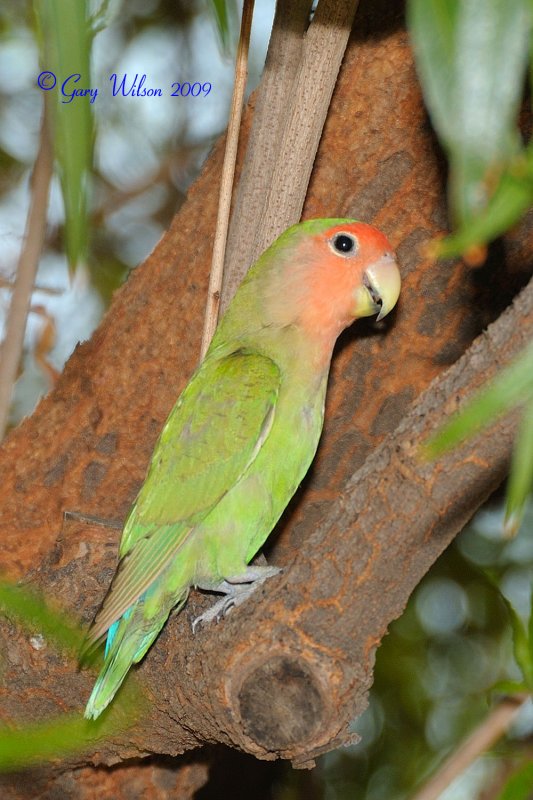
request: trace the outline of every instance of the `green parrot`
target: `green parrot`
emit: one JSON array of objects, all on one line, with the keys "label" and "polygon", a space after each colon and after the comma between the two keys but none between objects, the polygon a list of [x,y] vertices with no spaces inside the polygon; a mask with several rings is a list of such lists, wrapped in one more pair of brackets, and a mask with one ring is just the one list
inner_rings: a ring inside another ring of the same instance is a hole
[{"label": "green parrot", "polygon": [[220,601],[194,621],[193,627],[222,617],[228,609],[243,602],[257,586],[280,570],[273,566],[248,565],[264,543],[306,473],[315,454],[323,424],[325,396],[332,352],[339,333],[357,318],[374,315],[381,319],[395,306],[400,290],[400,276],[394,253],[386,237],[375,227],[349,219],[314,219],[297,224],[285,231],[250,269],[218,326],[205,358],[175,404],[157,442],[145,480],[126,519],[120,545],[120,561],[109,590],[89,632],[86,647],[94,646],[107,634],[104,664],[85,709],[86,718],[97,718],[114,697],[132,664],[141,661],[173,610],[182,610],[192,587],[222,593]]}]

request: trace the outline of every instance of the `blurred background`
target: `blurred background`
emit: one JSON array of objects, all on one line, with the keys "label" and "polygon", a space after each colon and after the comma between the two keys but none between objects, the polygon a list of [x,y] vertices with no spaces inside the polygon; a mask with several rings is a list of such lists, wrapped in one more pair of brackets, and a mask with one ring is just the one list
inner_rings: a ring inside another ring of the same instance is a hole
[{"label": "blurred background", "polygon": [[[240,9],[230,4],[228,54],[223,54],[216,24],[207,1],[191,0],[139,2],[135,0],[106,10],[105,28],[94,37],[91,50],[91,76],[77,85],[99,89],[91,109],[94,115],[94,158],[89,201],[90,245],[87,258],[70,277],[63,243],[64,209],[59,179],[55,174],[51,187],[46,248],[41,259],[26,337],[24,359],[10,415],[11,426],[32,411],[39,397],[48,390],[55,371],[59,371],[78,341],[87,339],[103,314],[113,292],[133,269],[150,253],[180,206],[214,141],[226,129],[233,82],[233,57],[237,41]],[[39,62],[39,43],[32,3],[4,2],[0,11],[0,327],[2,331],[25,226],[29,203],[29,181],[38,146],[44,92],[36,83],[43,66]],[[262,71],[274,13],[274,0],[264,0],[256,4],[251,43],[248,93],[257,85]],[[162,88],[162,96],[112,95],[111,75],[126,76],[125,93],[137,76],[147,75],[145,87]],[[172,96],[174,82],[212,84],[197,96]]]}]

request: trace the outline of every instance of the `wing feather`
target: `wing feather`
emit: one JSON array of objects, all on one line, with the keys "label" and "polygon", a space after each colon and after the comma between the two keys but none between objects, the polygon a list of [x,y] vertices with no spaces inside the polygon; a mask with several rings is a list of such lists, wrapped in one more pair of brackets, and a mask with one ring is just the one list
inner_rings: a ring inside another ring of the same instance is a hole
[{"label": "wing feather", "polygon": [[128,516],[121,541],[119,567],[101,609],[98,613],[88,636],[89,646],[99,640],[108,628],[144,593],[163,571],[199,523],[241,477],[255,459],[271,429],[280,382],[280,370],[271,359],[258,353],[240,350],[222,358],[205,362],[185,389],[167,420],[154,451],[146,480]]}]

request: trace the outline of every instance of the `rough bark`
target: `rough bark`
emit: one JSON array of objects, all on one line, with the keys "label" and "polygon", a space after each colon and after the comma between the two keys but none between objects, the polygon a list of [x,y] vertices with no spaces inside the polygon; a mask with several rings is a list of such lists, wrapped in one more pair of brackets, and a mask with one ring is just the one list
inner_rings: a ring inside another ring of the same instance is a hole
[{"label": "rough bark", "polygon": [[[197,593],[184,613],[171,620],[137,673],[151,702],[151,712],[135,726],[67,764],[107,763],[154,753],[177,754],[204,742],[223,742],[266,759],[283,756],[301,764],[344,740],[348,720],[364,707],[375,651],[390,621],[400,614],[411,590],[452,537],[504,475],[514,420],[503,421],[488,434],[432,467],[418,462],[414,449],[421,436],[518,349],[532,325],[531,291],[421,400],[419,395],[468,349],[474,338],[501,313],[526,279],[533,256],[531,218],[493,249],[487,265],[474,272],[458,261],[434,265],[424,258],[422,246],[445,226],[443,164],[425,114],[402,21],[392,3],[363,3],[339,78],[311,180],[303,216],[353,216],[377,223],[396,245],[404,280],[401,304],[389,322],[379,326],[360,322],[342,337],[333,364],[323,439],[314,466],[275,534],[268,557],[285,568],[283,574],[219,625],[192,637],[187,620],[209,601]],[[140,485],[158,430],[197,362],[221,159],[218,145],[164,239],[115,296],[111,309],[91,340],[78,347],[53,391],[8,439],[0,452],[2,573],[40,587],[60,607],[87,624],[106,591],[115,565],[118,531],[61,520],[66,509],[110,519],[123,518]],[[0,717],[4,723],[45,718],[62,710],[82,710],[94,677],[49,647],[33,651],[27,634],[6,621],[0,624],[3,658]],[[28,797],[22,784],[12,779],[11,796]]]},{"label": "rough bark", "polygon": [[50,800],[57,797],[63,800],[93,800],[97,798],[117,800],[132,800],[132,798],[149,798],[149,800],[167,800],[172,797],[181,800],[195,800],[197,793],[207,782],[209,769],[208,764],[204,762],[188,763],[185,757],[177,770],[173,759],[132,761],[112,768],[92,766],[53,774],[48,768],[28,770],[16,776],[3,776],[0,780],[0,789],[3,800],[15,800],[20,797],[26,800]]}]

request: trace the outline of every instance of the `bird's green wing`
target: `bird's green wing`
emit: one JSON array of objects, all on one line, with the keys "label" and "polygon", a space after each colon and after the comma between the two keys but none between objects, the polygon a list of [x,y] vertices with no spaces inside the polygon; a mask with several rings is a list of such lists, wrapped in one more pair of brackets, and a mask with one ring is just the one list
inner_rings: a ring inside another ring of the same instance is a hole
[{"label": "bird's green wing", "polygon": [[120,564],[108,594],[89,634],[89,644],[98,640],[162,572],[195,527],[239,479],[255,459],[270,431],[280,384],[280,373],[276,364],[269,358],[258,353],[239,350],[225,357],[206,361],[183,392],[166,422],[154,451],[147,476],[126,522],[120,546]]},{"label": "bird's green wing", "polygon": [[[193,519],[211,508],[236,481],[256,455],[264,439],[265,426],[269,427],[280,384],[280,371],[274,361],[260,353],[238,350],[230,355],[206,362],[184,390],[165,424],[155,448],[146,480],[136,500],[133,511],[136,522],[142,525],[165,525]],[[120,556],[130,551],[140,535],[129,526],[121,540]]]}]

